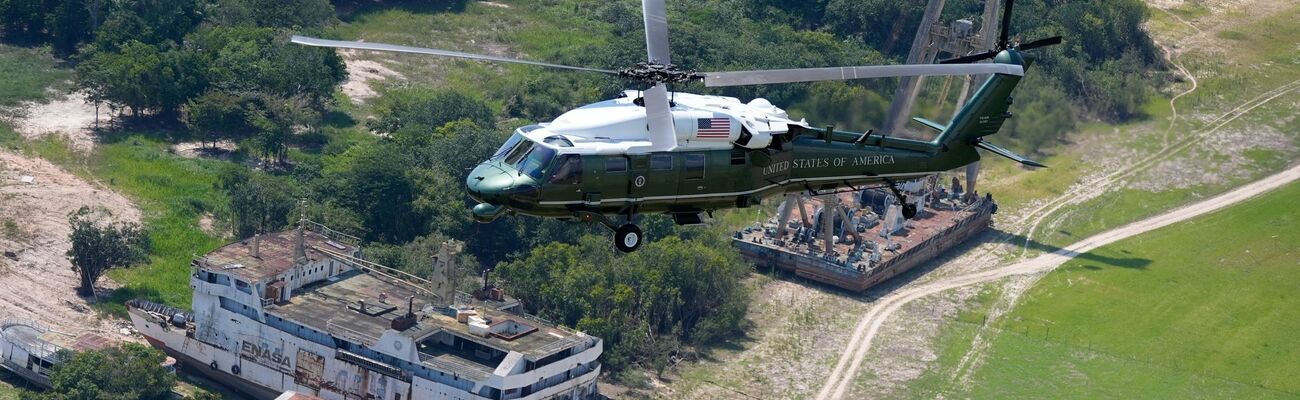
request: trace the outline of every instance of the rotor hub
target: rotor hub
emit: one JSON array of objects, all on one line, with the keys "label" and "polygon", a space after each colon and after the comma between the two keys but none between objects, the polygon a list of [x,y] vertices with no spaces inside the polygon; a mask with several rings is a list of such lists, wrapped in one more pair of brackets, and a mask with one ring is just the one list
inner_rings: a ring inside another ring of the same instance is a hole
[{"label": "rotor hub", "polygon": [[618,71],[618,75],[620,78],[652,84],[683,83],[703,79],[704,75],[695,71],[682,69],[674,64],[663,64],[655,62],[642,62]]}]

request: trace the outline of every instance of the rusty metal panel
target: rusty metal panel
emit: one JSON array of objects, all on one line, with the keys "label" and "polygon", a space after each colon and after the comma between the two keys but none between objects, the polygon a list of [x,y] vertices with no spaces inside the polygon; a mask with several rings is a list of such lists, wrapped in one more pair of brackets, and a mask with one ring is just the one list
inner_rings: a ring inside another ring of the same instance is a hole
[{"label": "rusty metal panel", "polygon": [[297,359],[294,380],[296,384],[313,388],[314,389],[320,389],[324,371],[325,361],[324,357],[299,348],[296,358]]}]

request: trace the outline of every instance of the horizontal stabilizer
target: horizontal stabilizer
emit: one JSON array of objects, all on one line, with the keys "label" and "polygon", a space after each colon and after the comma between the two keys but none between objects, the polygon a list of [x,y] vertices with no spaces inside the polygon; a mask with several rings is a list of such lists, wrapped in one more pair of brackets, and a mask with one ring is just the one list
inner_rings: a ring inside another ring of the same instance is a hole
[{"label": "horizontal stabilizer", "polygon": [[948,127],[937,122],[920,117],[914,117],[913,120],[925,126],[940,132],[943,132]]},{"label": "horizontal stabilizer", "polygon": [[1031,160],[1015,153],[1009,150],[981,140],[973,144],[977,147],[1007,158],[1028,166],[1046,168],[1047,166],[1036,161]]}]

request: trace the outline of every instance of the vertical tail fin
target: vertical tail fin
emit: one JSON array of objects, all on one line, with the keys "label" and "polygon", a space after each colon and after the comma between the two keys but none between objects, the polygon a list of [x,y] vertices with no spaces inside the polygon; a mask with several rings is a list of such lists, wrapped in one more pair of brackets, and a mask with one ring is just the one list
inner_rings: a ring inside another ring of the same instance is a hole
[{"label": "vertical tail fin", "polygon": [[[978,147],[1027,165],[1039,167],[1043,165],[1013,153],[1000,147],[984,142],[981,138],[998,132],[1007,118],[1012,116],[1007,110],[1012,103],[1012,92],[1021,80],[1022,76],[1006,74],[995,74],[986,81],[946,127],[929,121],[920,122],[933,128],[942,128],[940,135],[935,139],[935,143],[948,147],[969,146]],[[994,62],[1019,64],[1028,67],[1032,60],[1024,58],[1015,50],[1006,50],[997,55]]]}]

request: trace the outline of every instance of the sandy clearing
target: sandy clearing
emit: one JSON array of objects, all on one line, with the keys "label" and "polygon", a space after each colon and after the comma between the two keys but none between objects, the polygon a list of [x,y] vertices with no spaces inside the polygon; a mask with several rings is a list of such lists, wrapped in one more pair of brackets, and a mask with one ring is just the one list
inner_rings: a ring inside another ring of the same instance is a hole
[{"label": "sandy clearing", "polygon": [[185,158],[205,158],[228,159],[231,154],[237,150],[237,146],[233,141],[227,140],[221,140],[212,145],[208,145],[198,142],[183,142],[174,144],[169,147],[171,152]]},{"label": "sandy clearing", "polygon": [[[0,317],[33,319],[66,333],[96,332],[102,335],[124,338],[117,329],[129,326],[129,322],[101,319],[88,306],[87,301],[75,294],[78,279],[65,255],[71,245],[67,238],[71,230],[67,220],[69,214],[85,205],[116,220],[136,222],[140,221],[140,212],[128,199],[114,192],[95,186],[44,160],[28,158],[6,151],[0,151],[0,251],[14,253],[14,258],[0,257],[0,281],[4,281],[4,290],[0,290]],[[98,283],[107,290],[116,285],[106,278]],[[22,183],[22,176],[33,176],[33,183]]]},{"label": "sandy clearing", "polygon": [[1249,199],[1300,179],[1300,164],[1286,170],[1220,195],[1149,218],[1128,224],[1090,237],[1050,253],[1045,254],[1001,268],[957,277],[893,293],[882,300],[865,315],[857,328],[854,336],[861,339],[845,350],[836,369],[818,394],[817,399],[843,398],[875,337],[890,315],[903,306],[921,297],[960,287],[1021,275],[1040,277],[1058,266],[1075,257],[1104,245],[1206,214]]},{"label": "sandy clearing", "polygon": [[58,98],[53,98],[47,103],[26,103],[20,112],[24,116],[17,119],[16,130],[28,140],[54,135],[64,137],[76,152],[89,152],[94,146],[93,130],[96,120],[96,111],[94,105],[86,103],[84,94],[78,92]]},{"label": "sandy clearing", "polygon": [[344,60],[348,76],[347,80],[341,85],[343,92],[356,104],[360,104],[378,95],[377,91],[370,86],[372,82],[391,78],[406,79],[403,75],[387,67],[378,61],[358,58],[359,52],[354,50],[340,50],[340,54]]}]

